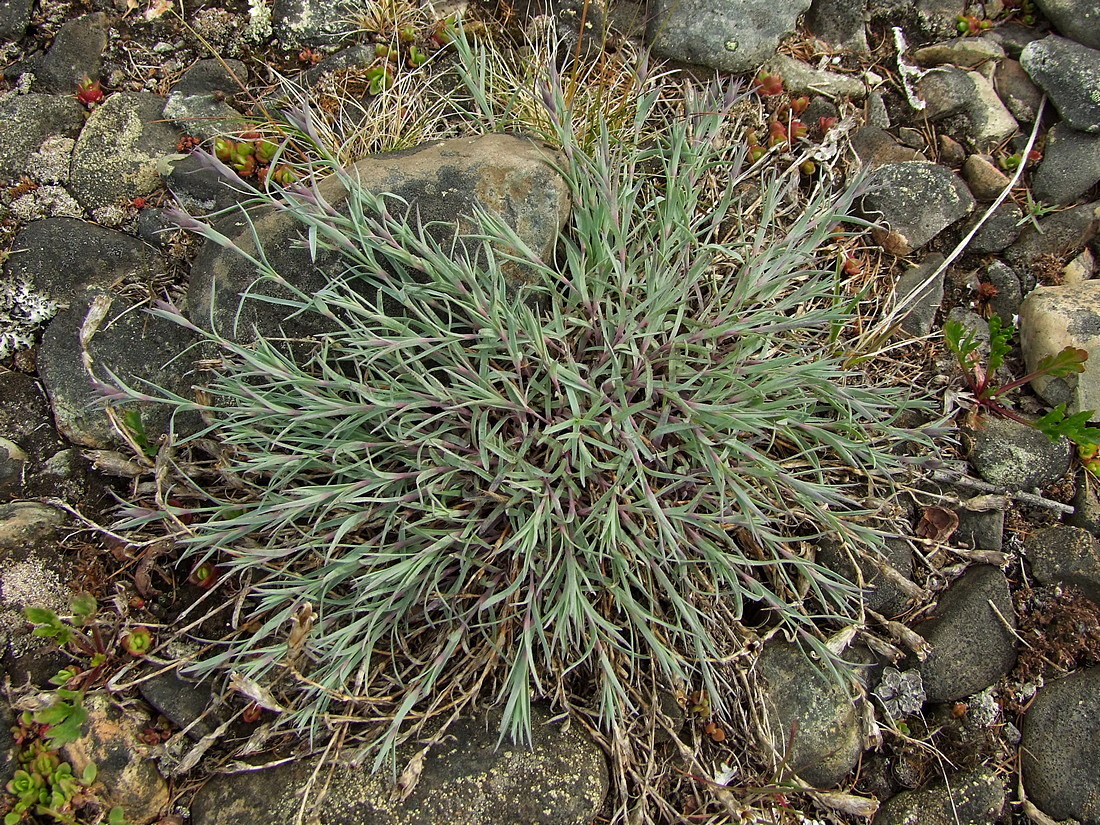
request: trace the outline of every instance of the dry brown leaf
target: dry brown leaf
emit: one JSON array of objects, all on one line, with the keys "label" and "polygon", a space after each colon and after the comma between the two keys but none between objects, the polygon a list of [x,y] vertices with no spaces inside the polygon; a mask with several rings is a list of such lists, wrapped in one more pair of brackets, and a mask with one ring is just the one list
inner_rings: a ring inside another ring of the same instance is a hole
[{"label": "dry brown leaf", "polygon": [[83,454],[92,464],[94,468],[107,475],[125,478],[137,478],[149,472],[149,467],[129,458],[115,451],[105,450],[83,450]]},{"label": "dry brown leaf", "polygon": [[423,772],[425,759],[430,747],[425,747],[411,758],[403,771],[396,781],[395,786],[391,792],[391,801],[404,801],[415,789]]},{"label": "dry brown leaf", "polygon": [[869,819],[877,813],[879,803],[876,799],[869,797],[863,797],[836,791],[815,791],[810,794],[815,800],[824,806],[839,812],[855,816],[864,817]]},{"label": "dry brown leaf", "polygon": [[929,506],[924,509],[921,519],[915,530],[917,536],[937,542],[943,542],[950,538],[959,527],[959,518],[956,512],[949,509],[937,506]]},{"label": "dry brown leaf", "polygon": [[291,619],[291,628],[289,633],[287,659],[292,664],[301,654],[306,640],[315,622],[317,615],[310,603],[304,603],[296,609]]},{"label": "dry brown leaf", "polygon": [[229,678],[229,688],[245,696],[265,709],[277,712],[283,712],[284,708],[274,698],[269,691],[253,680],[236,671],[231,671]]},{"label": "dry brown leaf", "polygon": [[173,3],[168,0],[154,0],[144,13],[144,17],[146,21],[151,21],[159,18],[173,9]]}]

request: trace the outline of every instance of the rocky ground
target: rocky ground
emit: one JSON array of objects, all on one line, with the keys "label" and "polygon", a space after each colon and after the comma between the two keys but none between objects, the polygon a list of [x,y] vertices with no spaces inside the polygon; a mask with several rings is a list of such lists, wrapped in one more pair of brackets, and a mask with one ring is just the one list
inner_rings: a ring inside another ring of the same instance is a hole
[{"label": "rocky ground", "polygon": [[[656,742],[666,773],[647,778],[658,804],[647,821],[953,823],[1100,821],[1100,506],[1084,452],[1010,417],[974,416],[974,393],[941,342],[945,324],[954,320],[988,346],[991,315],[1021,328],[999,376],[1006,385],[1069,345],[1092,356],[1081,375],[1033,382],[1010,396],[1014,411],[1027,418],[1064,403],[1069,413],[1100,409],[1100,283],[1093,280],[1100,211],[1100,7],[1089,0],[971,6],[936,0],[727,4],[698,0],[577,4],[566,0],[548,7],[467,7],[466,17],[502,40],[553,24],[583,61],[645,44],[672,65],[742,75],[758,84],[761,129],[782,104],[798,108],[818,167],[855,169],[829,150],[838,145],[873,173],[860,208],[880,225],[847,264],[892,300],[889,314],[865,318],[867,341],[893,333],[895,362],[919,388],[931,388],[963,428],[959,444],[902,504],[911,528],[883,569],[866,569],[875,634],[850,640],[859,685],[841,690],[783,645],[767,644],[756,662],[767,728],[797,734],[748,743],[711,725],[702,696],[668,697],[681,746]],[[227,204],[235,197],[188,150],[219,135],[247,133],[279,71],[324,94],[335,77],[355,79],[365,100],[390,7],[364,6],[352,36],[343,16],[319,3],[233,6],[0,0],[0,241],[4,265],[0,289],[0,623],[14,739],[3,743],[7,809],[19,821],[17,773],[43,733],[41,691],[71,659],[30,635],[22,610],[34,606],[70,615],[72,592],[95,593],[100,611],[83,625],[88,644],[62,682],[86,688],[84,733],[59,751],[78,774],[94,762],[98,777],[64,788],[56,821],[104,822],[115,805],[130,823],[311,822],[311,805],[323,799],[319,822],[330,823],[582,823],[611,821],[625,784],[609,773],[601,738],[580,727],[539,726],[533,749],[502,748],[473,720],[431,751],[407,793],[346,763],[329,770],[331,751],[267,734],[262,696],[183,682],[172,671],[197,649],[181,642],[193,623],[215,638],[203,569],[177,568],[171,547],[106,533],[115,497],[155,499],[146,448],[168,423],[145,412],[140,429],[104,414],[92,378],[106,373],[187,391],[189,365],[168,357],[193,343],[186,330],[140,312],[151,300],[188,297],[191,309],[228,330],[237,307],[209,300],[211,282],[232,296],[251,283],[251,272],[174,229],[163,209],[178,201],[196,212]],[[517,229],[536,249],[551,244],[562,220],[552,178],[516,137],[447,144],[463,189],[519,216]],[[432,148],[377,162],[378,185],[455,210],[431,185],[441,162]],[[432,23],[457,9],[422,10],[413,38],[426,55],[444,45]],[[293,261],[286,228],[273,224],[258,229]],[[771,775],[745,747],[786,754]],[[132,658],[145,628],[152,631],[151,650]]]}]

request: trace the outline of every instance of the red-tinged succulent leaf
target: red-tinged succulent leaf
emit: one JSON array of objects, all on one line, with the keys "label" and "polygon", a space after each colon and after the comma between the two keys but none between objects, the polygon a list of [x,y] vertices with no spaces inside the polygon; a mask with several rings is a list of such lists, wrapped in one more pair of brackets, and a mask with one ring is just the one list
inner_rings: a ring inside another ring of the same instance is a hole
[{"label": "red-tinged succulent leaf", "polygon": [[773,74],[762,72],[755,79],[757,93],[764,97],[781,95],[783,92],[783,84],[782,77],[778,74]]},{"label": "red-tinged succulent leaf", "polygon": [[153,636],[152,632],[149,628],[142,626],[138,626],[131,629],[128,634],[122,637],[121,642],[122,647],[131,655],[135,657],[142,657],[153,648]]},{"label": "red-tinged succulent leaf", "polygon": [[94,106],[103,100],[104,96],[104,92],[99,81],[86,77],[78,84],[76,97],[79,102],[88,107]]},{"label": "red-tinged succulent leaf", "polygon": [[1036,370],[1032,377],[1042,376],[1059,377],[1066,377],[1070,375],[1082,373],[1084,369],[1084,364],[1088,358],[1088,352],[1082,349],[1068,346],[1058,353],[1045,357],[1040,361]]}]

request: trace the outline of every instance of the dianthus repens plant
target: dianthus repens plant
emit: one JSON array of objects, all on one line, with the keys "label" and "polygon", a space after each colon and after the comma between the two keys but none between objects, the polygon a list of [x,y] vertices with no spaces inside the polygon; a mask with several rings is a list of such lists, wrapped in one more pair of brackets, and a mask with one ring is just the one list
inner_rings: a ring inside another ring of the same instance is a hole
[{"label": "dianthus repens plant", "polygon": [[[231,669],[276,693],[287,718],[316,729],[327,719],[362,719],[381,765],[412,729],[477,702],[503,709],[502,736],[529,737],[532,699],[545,696],[567,709],[582,695],[607,729],[617,729],[635,712],[643,684],[707,691],[716,717],[737,701],[728,663],[750,636],[746,623],[779,628],[826,660],[825,635],[858,611],[858,587],[814,561],[814,547],[825,540],[873,555],[883,544],[883,497],[930,439],[898,421],[924,403],[849,368],[841,334],[858,309],[834,258],[819,252],[837,239],[858,192],[800,191],[797,170],[765,172],[749,164],[732,112],[746,95],[735,86],[686,87],[674,111],[656,112],[661,94],[652,77],[638,79],[630,115],[578,139],[561,82],[554,73],[526,92],[545,112],[546,161],[557,167],[571,194],[572,211],[553,256],[539,255],[501,218],[472,204],[461,238],[421,224],[414,204],[360,188],[355,172],[318,147],[315,161],[297,163],[292,186],[269,181],[250,206],[279,210],[300,222],[302,245],[339,273],[314,295],[294,291],[293,273],[274,271],[262,251],[250,256],[258,282],[279,284],[286,313],[316,318],[326,330],[310,342],[236,342],[163,305],[159,314],[191,328],[220,354],[196,398],[136,386],[124,392],[200,413],[210,424],[192,443],[217,439],[234,484],[205,486],[182,540],[192,558],[217,560],[224,582],[247,572],[254,620],[199,669]],[[179,213],[177,222],[238,254],[250,254],[211,224]],[[308,111],[287,112],[297,140],[311,133]],[[476,85],[476,61],[463,72]],[[469,122],[493,122],[472,110]]]}]

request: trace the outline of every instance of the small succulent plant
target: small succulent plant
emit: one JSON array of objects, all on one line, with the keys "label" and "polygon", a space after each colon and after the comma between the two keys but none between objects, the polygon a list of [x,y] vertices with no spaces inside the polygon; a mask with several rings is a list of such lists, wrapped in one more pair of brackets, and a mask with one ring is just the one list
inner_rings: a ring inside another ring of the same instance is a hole
[{"label": "small succulent plant", "polygon": [[101,102],[104,98],[105,94],[99,81],[86,77],[78,84],[76,96],[78,101],[89,109],[93,108]]},{"label": "small succulent plant", "polygon": [[154,640],[152,631],[148,627],[140,626],[129,629],[127,634],[122,637],[121,642],[121,646],[132,656],[139,658],[144,656],[153,648]]}]

